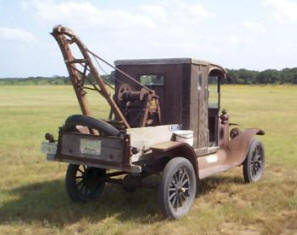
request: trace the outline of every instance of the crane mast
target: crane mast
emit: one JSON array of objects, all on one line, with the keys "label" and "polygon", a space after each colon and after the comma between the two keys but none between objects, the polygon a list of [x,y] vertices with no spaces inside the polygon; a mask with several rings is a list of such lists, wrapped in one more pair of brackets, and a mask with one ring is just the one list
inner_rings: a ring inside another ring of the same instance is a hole
[{"label": "crane mast", "polygon": [[[140,116],[141,117],[137,124],[133,123],[132,126],[146,126],[160,123],[161,117],[158,97],[153,90],[150,89],[123,71],[115,67],[88,49],[82,42],[77,35],[74,34],[72,30],[63,26],[59,25],[53,28],[52,35],[56,40],[60,48],[77,98],[83,115],[92,116],[89,104],[87,98],[87,90],[92,90],[96,91],[104,97],[111,109],[110,119],[114,116],[116,121],[124,125],[125,128],[131,128],[130,124],[125,116],[125,112],[134,101],[141,101],[142,107],[139,108]],[[131,86],[125,83],[120,87],[118,88],[117,101],[113,98],[112,94],[108,91],[107,86],[110,86],[100,75],[93,61],[94,59],[97,63],[99,60],[107,65],[123,74],[138,90],[131,89]],[[75,58],[71,48],[76,45],[80,52],[82,58]],[[87,74],[92,74],[92,80]],[[116,103],[120,103],[121,107]]]}]

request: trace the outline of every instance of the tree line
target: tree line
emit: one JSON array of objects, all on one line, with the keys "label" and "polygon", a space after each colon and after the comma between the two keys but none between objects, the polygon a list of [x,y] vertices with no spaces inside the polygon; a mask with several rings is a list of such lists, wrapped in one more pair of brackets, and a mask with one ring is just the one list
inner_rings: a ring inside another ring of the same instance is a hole
[{"label": "tree line", "polygon": [[[226,69],[228,73],[230,80],[228,83],[235,84],[297,84],[297,68],[284,68],[286,69],[278,70],[270,69],[262,71],[258,71],[243,69],[233,70],[235,69]],[[71,84],[69,77],[65,76],[39,77],[15,78],[0,78],[0,85],[64,85]],[[103,79],[108,82],[114,84],[115,79],[114,76],[114,71],[110,75],[102,75]],[[91,75],[88,75],[91,82],[93,79]]]},{"label": "tree line", "polygon": [[252,70],[243,69],[235,70],[231,69],[227,69],[228,74],[230,79],[230,83],[237,84],[297,84],[297,68],[284,68],[286,69],[278,70],[270,69],[262,71],[261,72]]},{"label": "tree line", "polygon": [[[37,77],[17,78],[0,78],[0,85],[70,85],[71,83],[70,78],[67,76],[57,76],[47,77],[35,76]],[[114,80],[111,75],[102,75],[101,77],[106,81],[113,84]],[[94,82],[94,78],[92,76],[88,75],[90,81]],[[89,84],[88,80],[86,80],[86,84]]]}]

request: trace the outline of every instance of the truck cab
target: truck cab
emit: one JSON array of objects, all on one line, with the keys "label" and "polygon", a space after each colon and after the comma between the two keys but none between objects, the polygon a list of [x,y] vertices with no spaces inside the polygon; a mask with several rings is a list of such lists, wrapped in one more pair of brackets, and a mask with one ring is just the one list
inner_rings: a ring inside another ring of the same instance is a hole
[{"label": "truck cab", "polygon": [[[178,58],[174,59],[121,60],[115,61],[116,68],[130,75],[146,86],[155,91],[159,98],[161,114],[161,118],[160,125],[164,125],[176,123],[181,125],[182,129],[189,129],[194,131],[194,140],[193,147],[199,149],[219,146],[224,143],[224,138],[228,131],[224,126],[225,124],[219,121],[220,103],[220,87],[221,83],[226,77],[226,71],[220,66],[204,61],[187,58]],[[116,79],[116,93],[119,92],[119,88],[124,83],[130,84],[133,89],[137,90],[138,88],[120,72],[116,71],[115,75]]]}]

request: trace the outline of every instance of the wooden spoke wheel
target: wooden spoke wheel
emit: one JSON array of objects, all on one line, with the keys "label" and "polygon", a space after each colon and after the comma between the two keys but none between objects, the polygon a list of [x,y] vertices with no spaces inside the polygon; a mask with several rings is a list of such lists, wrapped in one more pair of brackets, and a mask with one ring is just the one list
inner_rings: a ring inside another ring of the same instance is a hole
[{"label": "wooden spoke wheel", "polygon": [[66,175],[66,188],[69,195],[72,200],[76,202],[84,202],[96,199],[100,197],[103,192],[105,185],[105,181],[104,181],[106,173],[105,169],[94,168],[92,167],[88,167],[84,165],[79,165],[69,164]]},{"label": "wooden spoke wheel", "polygon": [[253,140],[253,141],[250,145],[249,150],[247,156],[243,165],[243,173],[245,182],[249,183],[259,181],[262,177],[264,169],[265,161],[265,157],[263,144],[259,141],[257,140]]},{"label": "wooden spoke wheel", "polygon": [[186,159],[181,157],[177,157],[169,161],[166,166],[164,170],[162,179],[159,190],[159,195],[160,203],[164,216],[165,216],[171,219],[177,219],[187,214],[191,207],[195,198],[196,192],[196,176],[192,164]]}]

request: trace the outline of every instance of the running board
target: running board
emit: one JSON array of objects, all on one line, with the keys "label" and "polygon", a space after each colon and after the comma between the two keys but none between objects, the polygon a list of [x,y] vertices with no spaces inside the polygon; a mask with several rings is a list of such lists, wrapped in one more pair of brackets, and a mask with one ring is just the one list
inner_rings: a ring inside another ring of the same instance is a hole
[{"label": "running board", "polygon": [[225,171],[226,171],[231,168],[235,166],[229,165],[221,165],[219,166],[215,166],[213,167],[200,170],[199,171],[199,179],[203,179],[215,174]]}]

